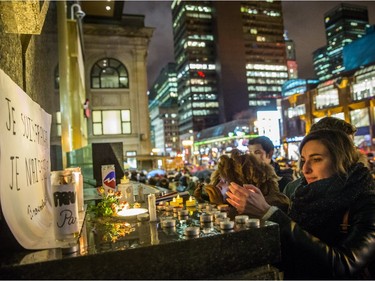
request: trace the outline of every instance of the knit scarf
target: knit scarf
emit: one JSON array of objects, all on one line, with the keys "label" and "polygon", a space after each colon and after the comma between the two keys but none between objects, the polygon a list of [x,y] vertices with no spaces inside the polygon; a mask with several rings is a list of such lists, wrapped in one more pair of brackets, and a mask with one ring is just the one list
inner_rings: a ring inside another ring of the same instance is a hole
[{"label": "knit scarf", "polygon": [[352,166],[347,175],[336,175],[326,179],[318,180],[308,185],[303,178],[301,185],[297,188],[292,201],[292,205],[289,216],[304,229],[311,232],[319,229],[340,211],[348,210],[351,204],[364,192],[370,189],[374,189],[374,182],[371,175],[366,167],[361,163],[357,163]]}]

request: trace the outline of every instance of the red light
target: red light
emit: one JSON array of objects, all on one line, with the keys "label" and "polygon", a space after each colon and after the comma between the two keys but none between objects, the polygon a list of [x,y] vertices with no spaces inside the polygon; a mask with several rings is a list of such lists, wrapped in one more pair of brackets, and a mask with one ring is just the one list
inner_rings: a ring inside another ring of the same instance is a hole
[{"label": "red light", "polygon": [[204,78],[205,76],[205,74],[201,71],[199,71],[197,72],[200,77]]}]

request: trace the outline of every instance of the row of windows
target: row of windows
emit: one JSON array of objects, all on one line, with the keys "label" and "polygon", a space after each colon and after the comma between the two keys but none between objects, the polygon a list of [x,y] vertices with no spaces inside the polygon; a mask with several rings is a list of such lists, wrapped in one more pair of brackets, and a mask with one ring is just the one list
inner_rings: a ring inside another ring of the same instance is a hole
[{"label": "row of windows", "polygon": [[93,130],[93,135],[103,135],[126,134],[131,134],[131,125],[130,110],[107,110],[103,111],[99,110],[94,110],[92,114]]},{"label": "row of windows", "polygon": [[[92,112],[93,130],[93,135],[104,135],[127,134],[131,134],[131,125],[130,110],[95,110]],[[56,122],[57,136],[61,136],[61,113],[57,111],[56,116]]]}]

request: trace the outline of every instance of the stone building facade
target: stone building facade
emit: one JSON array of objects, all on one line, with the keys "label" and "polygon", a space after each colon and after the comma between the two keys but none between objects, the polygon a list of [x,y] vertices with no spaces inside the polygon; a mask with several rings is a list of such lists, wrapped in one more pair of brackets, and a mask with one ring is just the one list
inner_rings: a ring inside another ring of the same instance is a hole
[{"label": "stone building facade", "polygon": [[[86,96],[90,101],[91,112],[125,110],[129,113],[130,127],[125,134],[94,134],[93,125],[93,118],[86,119],[87,133],[83,132],[87,136],[88,146],[97,143],[122,143],[124,162],[128,155],[135,157],[147,158],[151,151],[150,132],[150,124],[148,110],[147,85],[147,74],[146,70],[148,46],[153,32],[153,28],[144,27],[144,16],[123,16],[119,22],[109,18],[107,21],[83,22],[83,44],[85,92]],[[61,146],[62,141],[61,134],[63,124],[59,121],[61,109],[60,103],[61,89],[58,84],[64,79],[59,74],[59,49],[67,46],[60,46],[58,14],[60,4],[54,1],[0,1],[0,68],[25,92],[48,113],[52,115],[51,136],[51,170],[58,170],[65,167],[64,158]],[[117,60],[126,67],[128,75],[128,88],[91,89],[91,73],[93,65],[104,58],[112,58]],[[72,150],[67,165],[80,165],[83,160],[71,159],[79,156]],[[64,3],[66,16],[69,22],[69,3]],[[83,108],[84,98],[79,106]]]},{"label": "stone building facade", "polygon": [[[89,143],[114,142],[123,142],[124,159],[137,155],[143,156],[150,155],[151,150],[150,131],[150,122],[148,110],[147,83],[147,60],[148,46],[153,32],[152,28],[144,27],[143,16],[137,16],[123,15],[121,21],[115,24],[109,24],[104,21],[86,22],[83,26],[85,53],[86,85],[86,89],[92,111],[92,118],[88,119],[88,127]],[[122,132],[118,134],[106,128],[104,122],[102,126],[103,132],[94,131],[98,123],[95,116],[104,116],[104,112],[115,112],[129,114],[128,119],[122,119],[122,124],[129,128],[122,128]],[[122,67],[124,74],[120,74],[120,86],[109,83],[105,85],[104,71],[119,68],[118,64]],[[94,84],[97,75],[101,75],[100,86]],[[106,61],[110,66],[105,66]],[[117,64],[110,68],[111,64]],[[99,65],[100,70],[95,69]]]}]

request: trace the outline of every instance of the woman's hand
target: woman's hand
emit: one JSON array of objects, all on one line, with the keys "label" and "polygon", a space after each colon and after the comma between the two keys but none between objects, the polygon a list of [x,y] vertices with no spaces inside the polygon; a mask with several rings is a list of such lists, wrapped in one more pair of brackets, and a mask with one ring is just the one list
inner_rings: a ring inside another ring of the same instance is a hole
[{"label": "woman's hand", "polygon": [[206,185],[205,188],[206,193],[209,195],[209,199],[210,203],[217,204],[217,205],[222,204],[224,203],[224,199],[222,194],[220,190],[216,187],[212,185]]},{"label": "woman's hand", "polygon": [[236,183],[232,182],[229,187],[227,194],[229,198],[227,200],[231,205],[237,209],[238,213],[243,214],[241,213],[247,214],[252,217],[262,218],[271,206],[266,202],[264,197],[260,190],[253,185],[245,185],[242,187]]}]

